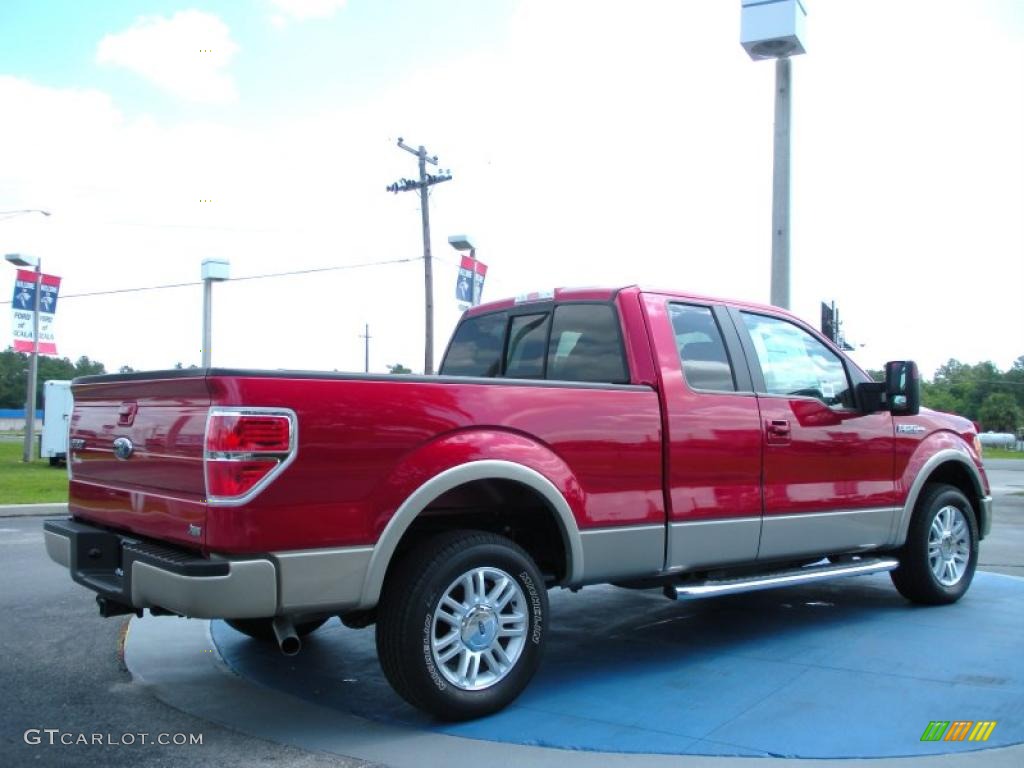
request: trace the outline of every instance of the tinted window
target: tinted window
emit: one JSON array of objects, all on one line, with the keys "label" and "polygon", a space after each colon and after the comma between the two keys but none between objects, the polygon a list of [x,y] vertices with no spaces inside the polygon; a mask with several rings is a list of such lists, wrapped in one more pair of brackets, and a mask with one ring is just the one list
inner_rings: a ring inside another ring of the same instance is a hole
[{"label": "tinted window", "polygon": [[514,316],[510,324],[505,370],[505,376],[513,378],[544,378],[544,362],[547,339],[547,326],[548,314]]},{"label": "tinted window", "polygon": [[763,373],[767,392],[775,394],[816,397],[828,405],[847,405],[851,402],[849,382],[841,358],[808,332],[785,320],[767,316],[743,313],[743,319],[752,339]]},{"label": "tinted window", "polygon": [[504,312],[469,318],[458,327],[443,364],[440,373],[446,375],[493,377],[498,375],[507,316]]},{"label": "tinted window", "polygon": [[670,304],[669,313],[675,335],[676,344],[687,383],[695,390],[736,391],[735,379],[720,329],[709,307],[675,304]]},{"label": "tinted window", "polygon": [[605,383],[627,383],[629,378],[626,371],[616,312],[611,306],[594,304],[560,305],[555,310],[550,342],[547,373],[548,380],[575,381]]}]

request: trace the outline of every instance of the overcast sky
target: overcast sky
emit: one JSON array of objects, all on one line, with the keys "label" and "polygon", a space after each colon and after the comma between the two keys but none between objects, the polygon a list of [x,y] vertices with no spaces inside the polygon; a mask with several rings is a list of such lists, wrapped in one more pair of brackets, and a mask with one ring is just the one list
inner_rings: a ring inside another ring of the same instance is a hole
[{"label": "overcast sky", "polygon": [[[54,214],[0,218],[0,250],[39,255],[45,271],[63,277],[57,323],[59,354],[145,369],[200,362],[201,287],[75,298],[71,294],[198,280],[203,257],[228,258],[233,277],[404,259],[406,263],[216,285],[213,363],[226,366],[362,370],[364,322],[371,326],[371,371],[396,362],[422,371],[423,277],[418,197],[384,191],[389,182],[415,175],[415,158],[395,146],[397,138],[426,146],[455,177],[431,191],[438,360],[459,313],[454,297],[457,259],[446,235],[469,232],[489,270],[484,301],[555,286],[644,284],[763,302],[769,301],[773,64],[751,62],[739,44],[740,0],[430,0],[236,0],[219,2],[6,0],[0,6],[0,209],[46,208]],[[808,0],[809,54],[794,59],[793,310],[817,326],[820,301],[837,301],[858,362],[873,368],[890,359],[916,358],[927,375],[951,356],[970,363],[989,359],[1005,370],[1024,350],[1024,3],[1019,0]],[[15,271],[5,265],[0,300],[9,301]]]}]

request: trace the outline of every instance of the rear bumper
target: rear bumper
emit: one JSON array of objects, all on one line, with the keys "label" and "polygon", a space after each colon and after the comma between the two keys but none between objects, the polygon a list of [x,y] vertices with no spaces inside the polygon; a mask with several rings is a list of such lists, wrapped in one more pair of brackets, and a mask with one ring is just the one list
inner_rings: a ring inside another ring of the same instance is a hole
[{"label": "rear bumper", "polygon": [[278,608],[277,566],[270,558],[224,559],[206,559],[185,551],[146,541],[68,519],[44,521],[45,546],[51,559],[67,568],[74,581],[94,591],[100,598],[137,609],[159,608],[185,616],[204,618],[256,618],[276,615]]}]

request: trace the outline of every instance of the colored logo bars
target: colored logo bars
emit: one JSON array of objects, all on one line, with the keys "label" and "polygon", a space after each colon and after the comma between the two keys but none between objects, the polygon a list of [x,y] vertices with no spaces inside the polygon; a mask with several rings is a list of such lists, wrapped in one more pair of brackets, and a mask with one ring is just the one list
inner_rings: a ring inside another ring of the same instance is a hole
[{"label": "colored logo bars", "polygon": [[997,721],[930,721],[919,741],[965,741],[983,742],[988,740],[997,725]]}]

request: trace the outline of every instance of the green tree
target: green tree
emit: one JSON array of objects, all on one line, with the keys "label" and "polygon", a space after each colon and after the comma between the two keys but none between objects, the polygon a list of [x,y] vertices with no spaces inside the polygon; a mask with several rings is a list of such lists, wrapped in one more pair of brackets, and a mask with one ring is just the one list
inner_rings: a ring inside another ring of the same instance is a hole
[{"label": "green tree", "polygon": [[[25,399],[30,356],[9,347],[0,354],[0,408],[23,408]],[[85,356],[80,357],[74,364],[67,358],[40,355],[38,360],[36,396],[36,407],[42,407],[44,385],[47,380],[70,380],[80,376],[106,373],[104,365]]]},{"label": "green tree", "polygon": [[387,366],[390,374],[409,374],[413,371],[400,363],[395,363],[397,364]]},{"label": "green tree", "polygon": [[1006,392],[994,392],[987,397],[979,410],[979,420],[984,431],[991,431],[1015,433],[1022,422],[1022,412],[1015,399],[1012,395]]},{"label": "green tree", "polygon": [[922,382],[922,404],[926,407],[938,411],[962,415],[965,410],[963,403],[947,390],[930,382]]}]

